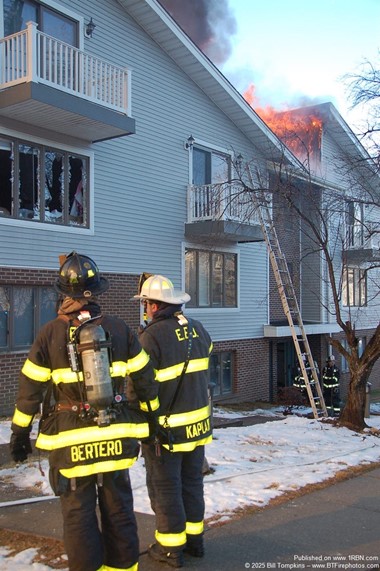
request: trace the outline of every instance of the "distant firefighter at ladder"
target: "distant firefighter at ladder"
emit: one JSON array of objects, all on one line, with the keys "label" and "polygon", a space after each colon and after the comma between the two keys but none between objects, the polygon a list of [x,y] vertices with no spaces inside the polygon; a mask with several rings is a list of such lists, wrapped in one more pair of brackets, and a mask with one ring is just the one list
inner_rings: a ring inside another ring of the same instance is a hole
[{"label": "distant firefighter at ladder", "polygon": [[334,355],[330,355],[326,360],[326,364],[322,371],[322,377],[324,398],[327,409],[334,414],[339,414],[340,410],[340,371],[335,364],[335,359]]},{"label": "distant firefighter at ladder", "polygon": [[[63,260],[55,287],[63,297],[56,318],[42,327],[21,370],[16,407],[12,421],[12,432],[10,446],[11,455],[16,462],[23,462],[31,452],[30,433],[33,420],[43,401],[43,407],[36,447],[49,451],[50,481],[54,493],[60,497],[63,519],[64,541],[70,571],[99,571],[105,569],[116,571],[138,571],[139,546],[128,469],[138,457],[140,439],[149,437],[149,423],[158,409],[158,387],[149,357],[125,322],[117,317],[102,315],[96,296],[108,290],[108,282],[100,273],[94,261],[87,256],[72,252]],[[130,410],[125,395],[125,379],[128,374],[140,404],[140,410]],[[98,502],[101,525],[99,527],[96,508]]]},{"label": "distant firefighter at ladder", "polygon": [[[301,367],[297,364],[297,371],[293,381],[293,386],[300,390],[301,394],[306,397],[307,397],[306,385],[305,380],[303,376]],[[315,388],[315,383],[309,362],[306,353],[302,353],[302,359],[304,363],[307,376],[313,395],[316,393]],[[319,379],[319,371],[318,366],[314,361],[315,372]]]}]

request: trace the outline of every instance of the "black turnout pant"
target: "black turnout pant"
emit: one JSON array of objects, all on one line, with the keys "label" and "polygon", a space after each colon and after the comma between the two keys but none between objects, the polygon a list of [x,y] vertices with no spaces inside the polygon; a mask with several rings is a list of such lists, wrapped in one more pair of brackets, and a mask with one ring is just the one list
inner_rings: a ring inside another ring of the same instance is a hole
[{"label": "black turnout pant", "polygon": [[[104,473],[102,485],[96,474],[75,479],[76,489],[72,489],[68,479],[60,494],[61,507],[63,516],[64,544],[68,559],[70,571],[99,571],[103,565],[119,570],[135,570],[139,555],[139,546],[136,521],[133,509],[133,499],[128,470]],[[100,518],[98,519],[96,507],[98,501]]]},{"label": "black turnout pant", "polygon": [[161,446],[161,456],[156,455],[155,446],[150,444],[142,444],[142,451],[146,468],[146,480],[151,506],[156,516],[156,538],[160,544],[174,551],[182,550],[186,544],[186,532],[189,527],[189,523],[203,523],[205,508],[202,471],[205,453],[204,446],[199,446],[190,452],[170,452]]}]

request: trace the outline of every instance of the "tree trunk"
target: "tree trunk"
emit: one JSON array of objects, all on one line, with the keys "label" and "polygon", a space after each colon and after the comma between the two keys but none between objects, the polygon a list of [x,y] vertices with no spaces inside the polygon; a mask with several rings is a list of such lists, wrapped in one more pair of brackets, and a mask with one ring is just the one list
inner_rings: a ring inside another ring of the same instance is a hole
[{"label": "tree trunk", "polygon": [[339,425],[345,426],[353,430],[360,431],[367,427],[367,426],[364,420],[365,411],[366,391],[367,375],[363,376],[356,375],[351,372],[351,380],[349,386],[347,401],[339,418]]}]

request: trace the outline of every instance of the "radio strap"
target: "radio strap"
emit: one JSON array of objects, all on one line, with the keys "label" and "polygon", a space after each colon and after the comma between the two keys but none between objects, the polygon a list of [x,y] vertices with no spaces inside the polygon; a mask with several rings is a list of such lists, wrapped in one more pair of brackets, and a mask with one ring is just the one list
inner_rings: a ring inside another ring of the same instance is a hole
[{"label": "radio strap", "polygon": [[[173,449],[173,445],[171,437],[170,427],[168,423],[168,418],[170,417],[182,385],[183,381],[190,359],[192,344],[193,336],[191,324],[190,320],[187,319],[188,327],[188,336],[187,355],[182,369],[181,374],[178,380],[177,386],[166,412],[164,420],[163,427],[168,430],[169,447],[170,451]],[[183,318],[182,314],[181,316],[182,320]]]}]

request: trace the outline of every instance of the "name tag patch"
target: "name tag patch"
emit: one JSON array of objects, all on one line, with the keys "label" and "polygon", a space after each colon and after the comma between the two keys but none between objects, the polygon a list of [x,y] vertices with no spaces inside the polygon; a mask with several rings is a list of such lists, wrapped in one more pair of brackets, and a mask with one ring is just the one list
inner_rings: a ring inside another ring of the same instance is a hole
[{"label": "name tag patch", "polygon": [[84,444],[76,445],[70,447],[71,460],[73,463],[102,458],[109,458],[121,455],[123,449],[121,440],[113,440],[109,441],[93,442]]},{"label": "name tag patch", "polygon": [[208,433],[210,430],[210,418],[205,419],[205,420],[186,426],[186,438],[188,439],[192,439],[200,436],[201,435]]}]

